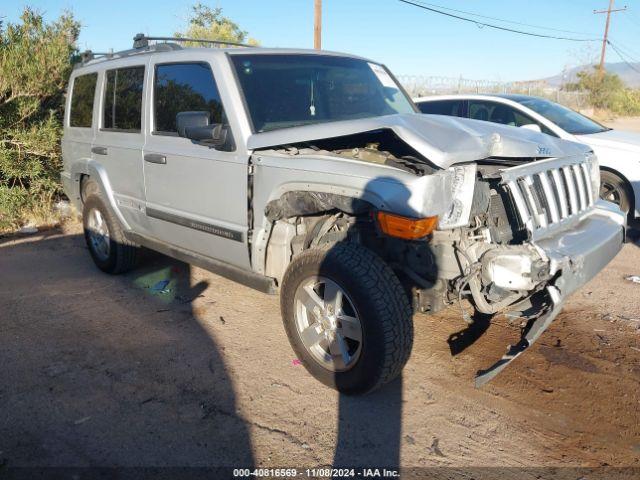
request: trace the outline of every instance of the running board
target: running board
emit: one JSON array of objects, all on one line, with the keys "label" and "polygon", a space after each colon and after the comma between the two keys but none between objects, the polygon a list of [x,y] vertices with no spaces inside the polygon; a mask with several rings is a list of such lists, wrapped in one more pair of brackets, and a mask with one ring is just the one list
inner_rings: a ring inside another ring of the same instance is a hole
[{"label": "running board", "polygon": [[485,370],[479,371],[475,379],[475,388],[481,387],[490,381],[535,342],[554,320],[562,309],[563,303],[558,289],[553,286],[548,286],[546,290],[548,294],[551,304],[547,311],[531,322],[518,344],[509,346],[506,354],[492,366]]},{"label": "running board", "polygon": [[191,264],[209,271],[236,282],[270,295],[277,294],[277,287],[273,278],[261,275],[209,257],[204,256],[176,246],[166,244],[150,238],[131,232],[125,232],[125,237],[130,241],[178,260]]}]

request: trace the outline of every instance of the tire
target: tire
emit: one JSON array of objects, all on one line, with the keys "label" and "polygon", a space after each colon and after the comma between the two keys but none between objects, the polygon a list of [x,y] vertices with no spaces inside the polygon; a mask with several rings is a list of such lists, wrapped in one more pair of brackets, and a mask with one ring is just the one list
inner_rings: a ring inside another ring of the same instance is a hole
[{"label": "tire", "polygon": [[[136,266],[139,249],[136,245],[126,239],[122,229],[116,217],[101,196],[93,194],[88,197],[84,203],[83,210],[83,225],[85,240],[92,258],[96,266],[106,273],[117,274],[127,272]],[[102,219],[100,231],[96,228],[98,215]],[[97,237],[102,237],[101,243]]]},{"label": "tire", "polygon": [[601,175],[600,198],[612,202],[619,206],[622,211],[626,214],[630,220],[633,216],[633,199],[626,182],[616,174],[606,170],[601,170]]},{"label": "tire", "polygon": [[[303,365],[317,380],[345,394],[361,394],[371,392],[398,376],[409,358],[413,342],[413,330],[412,311],[406,294],[398,278],[385,262],[371,251],[355,244],[345,242],[307,250],[294,258],[285,273],[281,288],[281,309],[285,330],[293,349]],[[331,316],[331,301],[324,299],[326,308],[317,311],[329,311],[329,315],[312,313],[309,304],[316,305],[308,292],[312,289],[317,298],[330,296],[329,289],[342,289],[342,308],[336,309]],[[347,351],[347,355],[330,355],[331,345],[339,343],[336,338],[343,338],[340,352]],[[355,318],[361,326],[359,343],[353,327]],[[320,359],[324,353],[332,359],[328,363]],[[335,319],[334,330],[329,324],[331,318]],[[316,344],[316,336],[321,339]],[[332,343],[326,338],[334,338]]]}]

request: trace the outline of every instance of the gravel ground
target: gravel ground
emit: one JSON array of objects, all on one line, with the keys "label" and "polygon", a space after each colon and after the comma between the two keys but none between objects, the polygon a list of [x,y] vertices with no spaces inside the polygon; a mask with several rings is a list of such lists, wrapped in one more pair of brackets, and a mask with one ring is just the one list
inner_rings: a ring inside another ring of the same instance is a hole
[{"label": "gravel ground", "polygon": [[[284,466],[313,467],[333,465],[451,467],[504,466],[515,467],[610,466],[640,466],[640,285],[624,279],[630,274],[640,275],[640,242],[637,234],[607,268],[574,295],[541,340],[486,387],[476,390],[471,383],[476,370],[492,364],[518,336],[518,330],[499,317],[475,343],[473,331],[465,331],[457,308],[432,316],[417,315],[414,351],[401,379],[368,397],[344,397],[318,383],[295,361],[282,327],[277,297],[256,292],[213,274],[151,253],[137,270],[121,277],[102,274],[93,266],[78,227],[65,232],[55,230],[30,236],[0,239],[0,269],[3,286],[0,292],[0,466]],[[154,289],[159,280],[170,280],[165,289]]]}]

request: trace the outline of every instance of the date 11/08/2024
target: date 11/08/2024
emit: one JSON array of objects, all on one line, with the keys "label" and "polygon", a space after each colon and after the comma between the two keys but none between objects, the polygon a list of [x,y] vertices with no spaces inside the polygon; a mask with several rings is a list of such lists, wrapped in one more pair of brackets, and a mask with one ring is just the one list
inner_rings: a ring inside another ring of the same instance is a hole
[{"label": "date 11/08/2024", "polygon": [[284,478],[296,478],[294,477],[309,478],[325,477],[336,478],[399,478],[399,472],[393,469],[379,468],[316,468],[306,469],[284,468],[258,468],[256,469],[234,469],[233,474],[234,478],[268,477],[269,478],[279,477]]}]

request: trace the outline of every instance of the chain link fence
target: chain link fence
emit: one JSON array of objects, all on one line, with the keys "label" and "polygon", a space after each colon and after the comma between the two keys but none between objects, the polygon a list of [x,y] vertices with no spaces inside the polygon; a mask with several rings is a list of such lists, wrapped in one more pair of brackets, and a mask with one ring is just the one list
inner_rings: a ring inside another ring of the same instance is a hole
[{"label": "chain link fence", "polygon": [[452,94],[523,94],[543,97],[559,103],[576,110],[587,110],[591,107],[588,101],[588,94],[584,92],[570,92],[554,87],[543,81],[519,82],[502,82],[437,76],[400,75],[396,77],[413,98],[424,96]]}]

